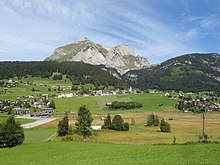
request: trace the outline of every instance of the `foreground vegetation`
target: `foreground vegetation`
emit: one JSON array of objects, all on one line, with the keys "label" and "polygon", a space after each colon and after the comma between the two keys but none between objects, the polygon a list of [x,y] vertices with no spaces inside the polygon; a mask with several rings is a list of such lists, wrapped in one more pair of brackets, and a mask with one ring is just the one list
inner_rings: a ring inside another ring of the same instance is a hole
[{"label": "foreground vegetation", "polygon": [[201,164],[218,165],[220,161],[218,158],[220,148],[220,144],[194,145],[140,145],[120,145],[103,143],[81,142],[48,142],[42,143],[24,145],[20,146],[10,149],[0,149],[0,162],[5,162],[3,163],[9,165],[13,164],[20,165],[26,164],[30,165],[39,164],[45,165],[56,164],[66,164],[64,165],[73,164],[161,164],[166,165],[174,164],[183,165]]}]

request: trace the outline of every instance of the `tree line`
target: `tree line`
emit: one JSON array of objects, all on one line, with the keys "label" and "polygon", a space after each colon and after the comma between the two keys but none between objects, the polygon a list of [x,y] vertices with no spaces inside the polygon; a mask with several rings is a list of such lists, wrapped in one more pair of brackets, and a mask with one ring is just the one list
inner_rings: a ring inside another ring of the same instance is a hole
[{"label": "tree line", "polygon": [[137,109],[142,107],[144,106],[140,103],[132,101],[128,102],[123,102],[115,101],[113,102],[108,106],[108,104],[106,105],[112,110],[124,109],[122,110],[126,109]]},{"label": "tree line", "polygon": [[[106,86],[113,86],[121,88],[125,88],[126,86],[127,85],[120,80],[113,76],[107,71],[103,70],[104,66],[101,65],[97,66],[92,65],[83,63],[81,62],[60,62],[62,63],[52,61],[32,62],[19,62],[15,61],[17,62],[0,62],[0,80],[12,78],[16,76],[19,77],[23,77],[28,76],[37,77],[48,78],[52,76],[53,72],[57,72],[67,76],[71,80],[73,84],[80,84],[91,83],[97,86],[101,85]],[[58,76],[55,76],[54,79],[59,79],[62,77]],[[0,84],[3,84],[2,81]],[[117,72],[116,69],[115,72]]]}]

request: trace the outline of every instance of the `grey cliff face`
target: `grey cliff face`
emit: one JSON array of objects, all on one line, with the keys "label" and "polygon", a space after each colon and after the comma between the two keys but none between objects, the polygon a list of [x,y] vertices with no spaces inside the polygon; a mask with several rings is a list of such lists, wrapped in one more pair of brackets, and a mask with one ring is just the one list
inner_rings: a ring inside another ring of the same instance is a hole
[{"label": "grey cliff face", "polygon": [[135,53],[133,49],[126,45],[119,45],[113,48],[105,48],[101,45],[91,42],[88,38],[84,38],[80,40],[75,42],[55,49],[53,54],[45,60],[50,61],[60,61],[58,62],[67,61],[83,61],[84,63],[88,63],[94,65],[98,65],[102,64],[106,66],[107,67],[115,68],[121,74],[123,74],[131,70],[136,70],[145,68],[150,67],[150,63],[144,57],[140,57]]}]

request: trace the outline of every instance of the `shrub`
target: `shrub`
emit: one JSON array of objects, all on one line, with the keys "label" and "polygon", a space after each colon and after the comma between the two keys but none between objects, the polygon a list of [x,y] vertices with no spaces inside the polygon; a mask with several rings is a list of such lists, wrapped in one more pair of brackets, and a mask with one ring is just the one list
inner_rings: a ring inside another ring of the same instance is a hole
[{"label": "shrub", "polygon": [[171,127],[169,123],[168,123],[164,121],[166,120],[162,119],[160,124],[160,128],[161,132],[170,132],[171,131]]},{"label": "shrub", "polygon": [[123,125],[123,131],[129,131],[129,123],[127,122],[126,121]]},{"label": "shrub", "polygon": [[147,124],[145,125],[150,126],[158,126],[159,124],[159,119],[157,115],[151,114],[147,116]]}]

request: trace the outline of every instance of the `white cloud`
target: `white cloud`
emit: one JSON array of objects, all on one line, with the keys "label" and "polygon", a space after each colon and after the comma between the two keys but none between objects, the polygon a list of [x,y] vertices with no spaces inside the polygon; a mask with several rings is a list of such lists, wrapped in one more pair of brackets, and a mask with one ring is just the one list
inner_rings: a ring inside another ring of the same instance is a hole
[{"label": "white cloud", "polygon": [[[192,42],[199,39],[202,29],[218,27],[218,18],[214,15],[203,17],[188,16],[187,14],[183,15],[185,21],[173,20],[174,23],[167,23],[160,10],[154,7],[161,4],[161,2],[150,1],[146,2],[142,1],[108,1],[96,0],[92,1],[86,0],[82,1],[74,0],[7,0],[0,1],[0,18],[2,22],[0,28],[0,37],[5,33],[8,37],[4,37],[4,43],[0,48],[10,54],[10,50],[24,53],[26,51],[30,53],[34,52],[43,54],[48,56],[56,46],[65,44],[86,36],[98,43],[102,44],[107,47],[111,47],[123,43],[127,44],[134,48],[139,54],[144,56],[154,63],[176,55],[194,51],[200,49]],[[190,9],[190,4],[182,0],[177,5],[171,1],[169,4],[173,9],[181,7],[186,14]],[[35,55],[32,59],[39,59],[40,56]],[[23,45],[29,45],[28,48],[23,49]],[[14,41],[22,43],[17,45]]]}]

